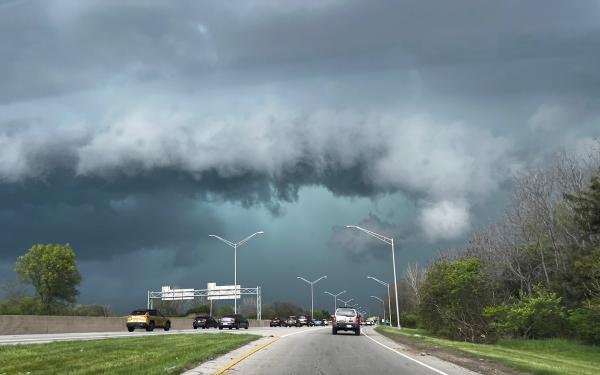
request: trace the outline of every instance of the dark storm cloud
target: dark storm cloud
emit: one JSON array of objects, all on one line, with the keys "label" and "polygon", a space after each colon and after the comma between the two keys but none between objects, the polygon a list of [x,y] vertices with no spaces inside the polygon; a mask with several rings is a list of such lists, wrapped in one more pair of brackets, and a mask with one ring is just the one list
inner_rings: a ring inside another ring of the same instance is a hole
[{"label": "dark storm cloud", "polygon": [[[363,262],[365,257],[372,256],[381,259],[387,259],[390,255],[390,245],[387,244],[358,230],[347,228],[343,225],[332,228],[332,234],[328,245],[336,250],[340,250],[351,256],[354,261],[359,262]],[[395,246],[399,251],[402,246],[403,242],[417,235],[418,229],[414,226],[404,226],[401,228],[394,224],[386,221],[371,212],[368,217],[365,218],[358,223],[354,224],[382,235],[394,238]]]},{"label": "dark storm cloud", "polygon": [[[225,224],[222,208],[231,202],[258,216],[265,207],[276,224],[285,213],[286,202],[297,202],[304,187],[326,187],[333,195],[327,199],[366,197],[376,199],[399,193],[412,201],[415,209],[392,218],[367,217],[362,224],[402,239],[409,248],[422,249],[457,240],[501,209],[511,175],[529,162],[542,160],[561,147],[584,151],[600,133],[600,7],[596,1],[455,1],[451,2],[405,1],[234,2],[56,1],[0,1],[0,261],[9,262],[36,242],[72,242],[91,273],[98,264],[112,265],[131,262],[142,253],[152,254],[172,272],[204,259],[195,251],[206,244],[206,233],[248,230],[238,217]],[[371,252],[379,262],[377,242],[336,229],[329,244],[360,259]],[[90,275],[89,291],[108,281],[105,277]],[[145,283],[142,270],[133,277],[141,288]],[[398,226],[403,214],[410,215],[410,224]],[[293,223],[280,230],[293,232]],[[345,222],[344,215],[331,221]]]},{"label": "dark storm cloud", "polygon": [[[287,66],[309,66],[303,75],[323,71],[367,71],[372,69],[467,65],[461,75],[445,75],[445,79],[454,79],[454,85],[472,87],[478,80],[468,78],[470,74],[499,85],[509,82],[516,87],[547,85],[547,78],[556,85],[568,88],[597,90],[598,77],[588,75],[599,55],[598,3],[594,1],[565,2],[561,1],[507,1],[491,3],[476,1],[443,2],[411,1],[338,2],[326,1],[318,5],[299,2],[236,3],[183,1],[178,4],[112,1],[83,2],[67,1],[21,1],[4,7],[0,13],[0,33],[11,37],[3,38],[0,53],[11,57],[0,62],[0,99],[8,101],[75,91],[103,85],[106,79],[168,81],[170,85],[203,84],[210,76],[217,77],[220,84],[230,84],[228,77],[240,78],[234,71],[241,70],[245,79],[270,79],[260,72],[263,68],[277,76],[278,69],[289,80]],[[488,63],[493,69],[481,71]],[[510,61],[523,63],[511,67]],[[538,74],[528,74],[532,69]]]}]

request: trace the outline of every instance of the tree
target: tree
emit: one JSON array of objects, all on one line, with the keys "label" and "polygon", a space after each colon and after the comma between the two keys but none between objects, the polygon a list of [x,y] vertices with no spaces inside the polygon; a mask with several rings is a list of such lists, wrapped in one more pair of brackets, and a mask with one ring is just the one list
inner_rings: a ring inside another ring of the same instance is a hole
[{"label": "tree", "polygon": [[219,311],[219,312],[218,316],[221,317],[228,315],[230,315],[234,313],[234,309],[230,306],[223,306]]},{"label": "tree", "polygon": [[79,293],[78,288],[81,278],[77,268],[75,253],[69,244],[64,245],[56,244],[36,244],[24,255],[19,257],[16,263],[15,270],[20,281],[31,283],[35,289],[41,305],[43,312],[51,313],[57,304],[75,302]]},{"label": "tree", "polygon": [[439,261],[430,268],[422,284],[419,308],[419,320],[430,332],[443,335],[452,338],[458,338],[473,342],[486,340],[488,323],[487,319],[482,315],[483,309],[491,301],[491,292],[480,262],[477,258],[466,258],[468,259],[444,260]]}]

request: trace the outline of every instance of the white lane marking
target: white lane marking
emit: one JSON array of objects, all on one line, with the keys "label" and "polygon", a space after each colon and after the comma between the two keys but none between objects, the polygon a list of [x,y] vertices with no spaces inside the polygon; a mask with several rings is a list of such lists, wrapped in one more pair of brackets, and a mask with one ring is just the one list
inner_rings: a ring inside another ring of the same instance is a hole
[{"label": "white lane marking", "polygon": [[398,351],[372,338],[364,332],[363,335],[377,344],[403,357],[421,365],[441,375],[450,375],[446,373],[433,367],[413,358]]}]

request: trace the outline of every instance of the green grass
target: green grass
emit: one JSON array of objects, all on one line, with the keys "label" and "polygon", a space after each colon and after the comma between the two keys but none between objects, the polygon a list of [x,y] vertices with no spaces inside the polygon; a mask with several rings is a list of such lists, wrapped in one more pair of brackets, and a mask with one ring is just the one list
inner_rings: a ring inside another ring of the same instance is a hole
[{"label": "green grass", "polygon": [[532,340],[501,340],[494,344],[475,344],[458,341],[453,341],[432,336],[423,330],[409,329],[400,330],[388,327],[376,327],[377,331],[391,338],[402,339],[441,347],[468,354],[477,358],[482,358],[505,365],[514,369],[534,374],[555,375],[595,375],[600,373],[600,346],[588,346],[572,340],[562,339]]},{"label": "green grass", "polygon": [[178,374],[211,357],[226,353],[258,338],[256,335],[242,334],[182,334],[180,335],[164,335],[83,341],[58,342],[45,344],[12,345],[0,346],[0,374],[10,375],[15,374],[124,374]]}]

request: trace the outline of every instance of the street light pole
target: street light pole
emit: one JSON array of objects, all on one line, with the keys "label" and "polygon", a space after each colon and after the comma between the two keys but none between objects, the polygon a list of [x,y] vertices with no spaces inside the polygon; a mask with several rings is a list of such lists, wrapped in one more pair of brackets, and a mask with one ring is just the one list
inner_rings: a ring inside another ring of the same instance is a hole
[{"label": "street light pole", "polygon": [[238,295],[237,284],[237,248],[245,243],[250,239],[255,236],[259,234],[263,234],[263,231],[258,231],[251,235],[236,243],[227,240],[219,236],[211,234],[209,237],[213,237],[223,242],[228,245],[234,249],[234,292],[235,296],[234,301],[234,313],[237,314],[237,299]]},{"label": "street light pole", "polygon": [[313,291],[314,284],[327,277],[326,275],[325,275],[313,281],[310,281],[302,277],[298,276],[297,278],[309,284],[311,288],[311,319],[315,320],[314,319],[314,289]]},{"label": "street light pole", "polygon": [[335,312],[337,309],[337,297],[342,294],[347,292],[345,290],[336,294],[333,294],[327,291],[323,292],[326,294],[330,295],[334,297],[334,309],[333,313],[335,314]]},{"label": "street light pole", "polygon": [[[395,256],[394,245],[394,239],[374,232],[355,225],[346,225],[347,228],[355,229],[359,230],[388,244],[391,245],[392,253],[393,272],[394,278],[395,299],[397,320],[397,327],[401,328],[399,316],[398,297],[397,283],[396,270]],[[391,317],[390,322],[391,324]]]},{"label": "street light pole", "polygon": [[385,301],[380,298],[375,296],[370,296],[373,298],[381,302],[382,303],[383,313],[383,318],[385,322]]},{"label": "street light pole", "polygon": [[[387,287],[388,299],[388,315],[390,318],[389,326],[390,325],[391,327],[391,314],[392,316],[391,308],[391,304],[390,291],[389,287],[390,287],[389,283],[387,283],[372,276],[367,276],[368,279],[371,279],[380,284]],[[384,308],[384,316],[385,314],[385,306]]]}]

